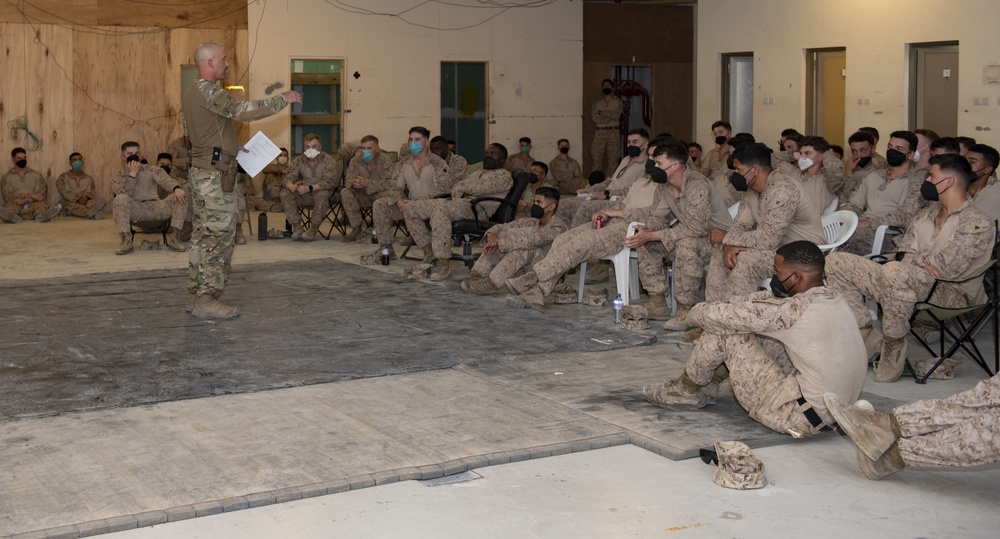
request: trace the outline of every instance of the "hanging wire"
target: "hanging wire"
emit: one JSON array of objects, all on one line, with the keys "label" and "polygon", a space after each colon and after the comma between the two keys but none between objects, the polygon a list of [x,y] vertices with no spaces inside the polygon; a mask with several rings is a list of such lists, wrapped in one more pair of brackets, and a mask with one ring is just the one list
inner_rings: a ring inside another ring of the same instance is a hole
[{"label": "hanging wire", "polygon": [[23,145],[27,151],[37,151],[43,146],[43,142],[41,138],[29,130],[28,125],[27,116],[23,115],[7,123],[12,139],[17,140],[20,136],[19,132],[24,131],[24,141]]}]

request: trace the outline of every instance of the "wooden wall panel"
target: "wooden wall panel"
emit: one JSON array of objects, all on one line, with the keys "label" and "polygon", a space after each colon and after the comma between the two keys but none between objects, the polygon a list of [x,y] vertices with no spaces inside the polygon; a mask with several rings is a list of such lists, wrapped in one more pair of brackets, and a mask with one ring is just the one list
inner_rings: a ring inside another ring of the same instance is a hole
[{"label": "wooden wall panel", "polygon": [[72,31],[63,27],[46,25],[38,28],[28,50],[28,77],[26,81],[28,100],[27,109],[30,129],[43,139],[43,146],[36,155],[45,156],[44,160],[35,158],[33,167],[49,179],[49,201],[54,204],[59,198],[55,186],[55,178],[69,168],[68,159],[74,145],[73,119],[72,80],[66,75],[73,73],[73,57],[72,50],[60,44],[72,41]]},{"label": "wooden wall panel", "polygon": [[36,24],[48,24],[72,26],[103,26],[189,28],[247,28],[247,0],[160,0],[138,3],[133,0],[31,0],[31,2],[0,2],[0,22],[30,22]]},{"label": "wooden wall panel", "polygon": [[9,152],[16,146],[22,145],[22,140],[13,140],[7,123],[26,113],[25,109],[27,86],[25,82],[27,72],[26,67],[25,31],[27,27],[19,25],[0,25],[0,46],[2,46],[4,71],[7,76],[0,78],[0,171],[6,172],[12,165]]}]

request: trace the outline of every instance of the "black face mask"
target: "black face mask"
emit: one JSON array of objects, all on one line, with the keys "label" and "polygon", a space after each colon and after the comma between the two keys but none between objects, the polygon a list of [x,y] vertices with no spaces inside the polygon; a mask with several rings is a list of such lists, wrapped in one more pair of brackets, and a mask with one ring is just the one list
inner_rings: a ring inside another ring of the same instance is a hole
[{"label": "black face mask", "polygon": [[726,142],[727,138],[724,136],[718,136],[714,138],[715,142],[717,145],[721,145]]},{"label": "black face mask", "polygon": [[731,184],[737,191],[744,192],[748,191],[749,187],[748,183],[745,177],[741,174],[737,172],[733,172],[730,176],[729,180]]},{"label": "black face mask", "polygon": [[22,169],[27,167],[27,160],[25,159],[20,159],[15,163],[18,168],[22,168]]},{"label": "black face mask", "polygon": [[886,159],[888,164],[892,167],[901,166],[906,160],[906,154],[894,149],[889,149],[886,153]]},{"label": "black face mask", "polygon": [[[936,184],[929,180],[925,180],[920,187],[920,191],[921,195],[925,200],[932,201],[939,201],[939,194],[936,188]],[[947,191],[948,187],[944,190]],[[944,181],[943,179],[940,181]]]},{"label": "black face mask", "polygon": [[168,174],[169,174],[171,170],[171,166],[169,165],[161,165],[160,168],[161,168]]},{"label": "black face mask", "polygon": [[652,171],[648,172],[653,182],[658,184],[662,184],[667,182],[668,176],[666,171],[656,167],[654,167]]},{"label": "black face mask", "polygon": [[644,165],[644,169],[647,174],[652,174],[653,172],[656,168],[655,162],[651,159],[647,159]]},{"label": "black face mask", "polygon": [[627,149],[627,155],[632,158],[638,157],[641,154],[642,150],[637,146],[628,146]]},{"label": "black face mask", "polygon": [[[771,279],[769,285],[774,297],[779,298],[786,298],[790,296],[790,291],[784,286],[784,281],[780,280],[777,274],[774,274]],[[791,275],[789,275],[785,280],[790,279]]]},{"label": "black face mask", "polygon": [[558,150],[563,154],[568,154],[569,150],[569,148],[567,147],[562,147]]},{"label": "black face mask", "polygon": [[604,88],[603,87],[602,92],[605,95],[609,95],[612,93],[612,89],[610,88]]},{"label": "black face mask", "polygon": [[858,169],[859,168],[863,168],[865,167],[871,162],[872,158],[871,156],[866,156],[861,158],[860,158],[857,164]]},{"label": "black face mask", "polygon": [[490,155],[486,155],[483,160],[483,170],[495,170],[501,168],[501,163]]},{"label": "black face mask", "polygon": [[131,154],[133,155],[129,155],[126,159],[126,163],[129,163],[136,162],[140,160],[139,156],[136,154]]},{"label": "black face mask", "polygon": [[537,204],[533,204],[529,210],[530,216],[537,219],[541,219],[544,215],[545,211],[544,208]]},{"label": "black face mask", "polygon": [[727,159],[727,165],[728,169],[733,170],[735,170],[734,165],[734,157],[732,153],[731,153]]}]

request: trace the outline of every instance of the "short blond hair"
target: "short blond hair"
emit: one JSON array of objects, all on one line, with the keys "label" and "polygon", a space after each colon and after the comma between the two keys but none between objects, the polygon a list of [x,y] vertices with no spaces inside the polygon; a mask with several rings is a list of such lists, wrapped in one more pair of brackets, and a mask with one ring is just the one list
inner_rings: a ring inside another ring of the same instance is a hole
[{"label": "short blond hair", "polygon": [[311,141],[314,140],[321,142],[320,136],[314,133],[308,133],[303,139],[303,143],[306,143]]}]

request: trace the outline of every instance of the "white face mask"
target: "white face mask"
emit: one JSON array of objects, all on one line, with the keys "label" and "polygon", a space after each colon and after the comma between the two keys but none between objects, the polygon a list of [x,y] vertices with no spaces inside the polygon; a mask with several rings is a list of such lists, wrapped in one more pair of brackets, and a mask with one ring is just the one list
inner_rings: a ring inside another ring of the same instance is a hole
[{"label": "white face mask", "polygon": [[315,159],[320,153],[320,151],[313,148],[309,148],[304,151],[304,155],[308,158],[311,159]]},{"label": "white face mask", "polygon": [[285,156],[281,156],[277,158],[277,160],[278,164],[283,165],[287,164],[288,160],[289,159]]},{"label": "white face mask", "polygon": [[912,161],[917,162],[919,161],[921,157],[921,153],[919,149],[914,152],[914,157],[913,155]]},{"label": "white face mask", "polygon": [[804,171],[808,169],[814,165],[813,160],[807,157],[803,156],[798,159],[798,165],[800,170]]}]

